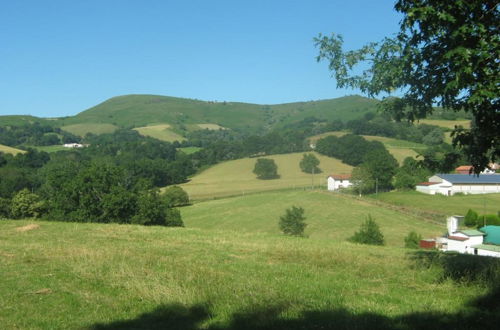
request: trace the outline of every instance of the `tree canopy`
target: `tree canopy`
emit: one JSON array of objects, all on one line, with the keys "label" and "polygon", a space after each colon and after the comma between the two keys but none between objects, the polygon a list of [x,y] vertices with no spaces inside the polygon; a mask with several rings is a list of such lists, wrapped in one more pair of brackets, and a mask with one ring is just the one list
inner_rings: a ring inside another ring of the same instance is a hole
[{"label": "tree canopy", "polygon": [[[406,119],[410,121],[418,120],[433,112],[433,107],[437,105],[448,111],[464,111],[472,114],[472,124],[470,130],[457,126],[453,132],[453,144],[463,148],[477,174],[491,161],[500,158],[500,64],[500,13],[498,0],[460,0],[452,1],[430,0],[398,0],[394,8],[403,15],[400,25],[400,31],[392,38],[386,38],[379,42],[372,42],[357,50],[343,51],[343,37],[335,34],[328,36],[319,35],[314,41],[319,49],[318,60],[327,60],[339,88],[351,87],[359,89],[370,96],[385,96],[382,105],[383,109],[391,114],[396,121]],[[398,91],[400,98],[389,97],[394,91]],[[367,68],[359,70],[358,63]]]}]

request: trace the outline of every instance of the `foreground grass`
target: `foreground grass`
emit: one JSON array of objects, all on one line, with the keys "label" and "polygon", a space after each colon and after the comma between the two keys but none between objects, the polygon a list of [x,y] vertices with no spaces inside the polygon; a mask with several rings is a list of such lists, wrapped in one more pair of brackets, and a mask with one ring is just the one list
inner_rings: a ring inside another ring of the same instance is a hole
[{"label": "foreground grass", "polygon": [[[302,187],[311,187],[312,181],[311,175],[301,171],[299,165],[304,153],[293,153],[295,154],[273,155],[264,157],[273,159],[278,167],[279,179],[267,180],[261,180],[257,179],[253,171],[257,158],[247,158],[224,162],[214,166],[193,177],[191,181],[180,186],[187,191],[191,199],[197,200],[217,197],[248,194],[249,193],[269,190],[284,189],[290,189]],[[326,176],[333,173],[338,174],[351,173],[352,167],[343,163],[336,159],[328,157],[315,153],[316,157],[320,160],[320,168],[323,172],[314,176],[314,185],[326,186]]]},{"label": "foreground grass", "polygon": [[32,221],[0,221],[0,307],[0,323],[4,329],[94,328],[101,329],[139,328],[200,329],[258,328],[279,329],[302,328],[330,328],[340,325],[344,328],[385,328],[394,323],[411,324],[417,320],[436,324],[435,318],[450,320],[457,311],[467,309],[471,314],[479,311],[473,307],[466,307],[468,302],[487,292],[487,287],[477,284],[467,284],[442,277],[442,271],[435,267],[419,267],[406,249],[387,247],[370,247],[344,242],[285,237],[268,234],[247,234],[230,231],[204,231],[197,229],[146,227],[130,225],[35,222],[40,227],[25,231],[18,230]]},{"label": "foreground grass", "polygon": [[419,210],[444,216],[449,215],[465,215],[470,208],[481,214],[496,214],[500,209],[500,194],[463,195],[450,196],[438,195],[430,195],[421,193],[414,191],[393,191],[395,192],[381,193],[377,196],[373,195],[369,197],[394,205],[410,209]]},{"label": "foreground grass", "polygon": [[423,219],[413,217],[382,207],[377,207],[360,199],[322,191],[281,191],[279,192],[268,192],[211,201],[201,202],[188,207],[181,208],[183,219],[188,227],[216,230],[221,228],[241,232],[269,233],[279,235],[280,231],[278,225],[279,217],[285,213],[285,209],[289,208],[293,205],[304,207],[307,225],[305,233],[310,238],[315,239],[342,242],[346,240],[354,234],[370,213],[380,226],[388,245],[402,247],[404,243],[404,238],[411,231],[415,231],[426,237],[434,237],[441,234],[445,230],[445,226],[428,222]]}]

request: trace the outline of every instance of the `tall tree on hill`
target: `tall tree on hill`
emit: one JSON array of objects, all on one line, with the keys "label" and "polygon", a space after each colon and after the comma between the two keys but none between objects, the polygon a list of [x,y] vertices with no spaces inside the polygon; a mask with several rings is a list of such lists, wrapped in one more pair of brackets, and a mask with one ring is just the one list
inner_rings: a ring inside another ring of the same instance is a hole
[{"label": "tall tree on hill", "polygon": [[260,158],[256,161],[253,173],[256,174],[259,179],[263,179],[265,180],[270,179],[274,179],[279,178],[279,176],[277,172],[277,166],[274,161],[273,159]]},{"label": "tall tree on hill", "polygon": [[[500,56],[500,13],[498,0],[457,0],[453,1],[431,0],[398,0],[394,8],[403,15],[400,25],[400,30],[394,38],[386,38],[379,42],[372,42],[357,50],[343,51],[343,37],[333,34],[329,37],[320,35],[314,40],[319,48],[318,60],[326,59],[339,88],[351,87],[359,89],[370,96],[389,94],[398,89],[403,97],[399,99],[386,98],[382,105],[396,120],[406,119],[412,122],[433,112],[433,106],[437,105],[448,111],[464,111],[472,114],[473,119],[471,129],[456,127],[453,133],[453,143],[464,149],[477,174],[490,162],[500,158],[500,66],[498,60]],[[359,73],[358,64],[367,65],[368,68]]]},{"label": "tall tree on hill", "polygon": [[308,154],[304,154],[302,159],[299,164],[300,167],[302,171],[303,172],[312,174],[316,173],[321,173],[321,169],[317,166],[321,163],[320,162],[319,160],[314,154],[310,153]]}]

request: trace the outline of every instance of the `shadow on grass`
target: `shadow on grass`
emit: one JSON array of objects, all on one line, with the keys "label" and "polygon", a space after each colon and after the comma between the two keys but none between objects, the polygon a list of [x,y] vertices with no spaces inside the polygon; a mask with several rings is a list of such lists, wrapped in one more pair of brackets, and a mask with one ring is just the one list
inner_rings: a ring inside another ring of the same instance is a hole
[{"label": "shadow on grass", "polygon": [[450,255],[434,252],[426,252],[418,251],[409,255],[417,266],[430,267],[436,266],[442,268],[443,277],[451,278],[458,283],[471,282],[479,282],[484,283],[490,288],[488,293],[471,301],[460,309],[453,313],[429,312],[412,313],[391,317],[375,313],[356,313],[342,307],[329,310],[305,310],[296,318],[284,318],[283,313],[287,311],[289,305],[260,306],[234,313],[226,323],[206,325],[213,315],[208,304],[186,306],[178,304],[162,305],[150,312],[139,315],[136,319],[118,321],[107,324],[95,324],[90,328],[94,330],[135,329],[173,329],[186,330],[207,329],[211,330],[254,329],[292,330],[297,329],[390,329],[497,329],[500,322],[500,259],[486,258],[462,255]]}]

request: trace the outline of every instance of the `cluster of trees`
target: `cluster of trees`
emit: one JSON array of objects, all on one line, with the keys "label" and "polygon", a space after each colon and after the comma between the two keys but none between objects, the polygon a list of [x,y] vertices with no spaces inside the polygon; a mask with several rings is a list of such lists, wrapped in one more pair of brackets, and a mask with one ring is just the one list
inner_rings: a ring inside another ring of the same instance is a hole
[{"label": "cluster of trees", "polygon": [[55,145],[59,144],[80,142],[81,138],[55,127],[38,123],[27,124],[16,126],[0,126],[0,144],[16,147],[21,146],[40,146]]},{"label": "cluster of trees", "polygon": [[464,224],[468,227],[482,227],[487,225],[491,225],[500,226],[500,212],[499,210],[497,214],[490,214],[480,215],[475,211],[471,209],[469,209],[464,219]]},{"label": "cluster of trees", "polygon": [[392,120],[387,116],[365,116],[365,118],[348,121],[344,127],[348,129],[354,134],[361,135],[368,135],[381,136],[421,143],[431,146],[439,145],[444,143],[444,129],[434,125],[423,124],[415,125],[405,122],[397,122]]}]

